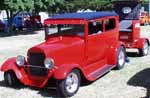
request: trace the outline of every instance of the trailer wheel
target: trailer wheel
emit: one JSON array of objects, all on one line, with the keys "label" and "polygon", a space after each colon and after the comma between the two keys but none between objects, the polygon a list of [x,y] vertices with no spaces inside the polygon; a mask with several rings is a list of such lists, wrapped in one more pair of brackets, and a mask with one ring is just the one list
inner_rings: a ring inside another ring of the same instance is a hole
[{"label": "trailer wheel", "polygon": [[141,56],[145,56],[149,54],[149,45],[147,41],[145,41],[144,46],[142,49],[139,49],[139,55]]},{"label": "trailer wheel", "polygon": [[126,53],[124,47],[121,46],[118,50],[117,55],[117,62],[116,69],[122,69],[124,67],[126,60]]},{"label": "trailer wheel", "polygon": [[4,74],[4,80],[7,85],[11,87],[17,87],[20,83],[20,82],[17,78],[14,72],[10,71],[6,72]]},{"label": "trailer wheel", "polygon": [[74,71],[70,72],[66,78],[67,79],[57,81],[57,90],[61,97],[70,97],[74,95],[78,90],[80,85],[80,74],[78,70],[72,70]]}]

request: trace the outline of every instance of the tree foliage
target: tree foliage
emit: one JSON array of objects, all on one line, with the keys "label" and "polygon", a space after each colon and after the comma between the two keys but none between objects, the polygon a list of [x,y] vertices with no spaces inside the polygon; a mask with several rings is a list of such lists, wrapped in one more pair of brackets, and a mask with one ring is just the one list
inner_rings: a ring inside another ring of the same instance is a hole
[{"label": "tree foliage", "polygon": [[12,28],[12,23],[13,19],[17,14],[18,13],[21,11],[30,10],[28,9],[33,9],[33,4],[35,3],[31,0],[32,1],[28,0],[1,0],[0,2],[1,6],[0,9],[2,10],[6,10],[8,22],[9,31],[8,29],[9,32],[12,31],[13,27]]},{"label": "tree foliage", "polygon": [[66,10],[69,11],[75,11],[83,9],[87,9],[98,10],[107,10],[105,9],[110,10],[112,7],[112,5],[110,0],[66,0],[65,2],[66,6]]},{"label": "tree foliage", "polygon": [[[33,11],[37,13],[40,11],[47,11],[52,14],[60,13],[71,12],[76,12],[78,10],[85,9],[83,10],[89,9],[98,11],[103,10],[112,10],[113,5],[112,4],[113,1],[118,1],[116,0],[0,0],[0,5],[1,3],[0,9],[3,9],[7,11],[8,17],[8,19],[11,27],[13,17],[19,12],[22,11]],[[148,0],[141,0],[141,4],[142,3],[148,2]]]}]

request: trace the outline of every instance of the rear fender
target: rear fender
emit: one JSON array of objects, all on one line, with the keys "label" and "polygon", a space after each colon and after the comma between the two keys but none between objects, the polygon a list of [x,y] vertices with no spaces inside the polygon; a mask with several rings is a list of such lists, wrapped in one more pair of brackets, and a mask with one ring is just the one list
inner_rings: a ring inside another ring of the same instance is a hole
[{"label": "rear fender", "polygon": [[147,41],[150,46],[149,40],[145,38],[140,38],[137,43],[137,48],[138,48],[142,49],[144,46],[145,41]]},{"label": "rear fender", "polygon": [[78,69],[81,70],[81,69],[78,64],[63,64],[65,65],[61,65],[60,67],[57,67],[59,68],[55,70],[57,71],[55,71],[53,76],[54,78],[59,80],[60,79],[65,79],[70,72],[74,69]]},{"label": "rear fender", "polygon": [[108,64],[111,65],[116,65],[117,61],[117,52],[120,46],[123,46],[125,49],[125,46],[123,42],[115,42],[117,43],[113,43],[109,48],[107,56]]}]

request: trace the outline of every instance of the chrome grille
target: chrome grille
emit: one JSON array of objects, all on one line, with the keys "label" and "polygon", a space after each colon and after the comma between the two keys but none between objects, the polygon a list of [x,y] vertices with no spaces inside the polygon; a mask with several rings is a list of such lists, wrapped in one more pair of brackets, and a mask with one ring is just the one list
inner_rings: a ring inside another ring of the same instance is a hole
[{"label": "chrome grille", "polygon": [[47,70],[44,66],[45,55],[42,53],[29,53],[28,57],[28,61],[31,66],[30,65],[29,72],[30,74],[36,76],[43,76],[47,75],[48,69]]}]

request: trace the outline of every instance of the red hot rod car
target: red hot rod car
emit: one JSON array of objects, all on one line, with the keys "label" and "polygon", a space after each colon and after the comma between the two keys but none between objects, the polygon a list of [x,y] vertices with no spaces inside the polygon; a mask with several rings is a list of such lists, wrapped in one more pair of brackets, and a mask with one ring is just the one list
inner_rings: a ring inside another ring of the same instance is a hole
[{"label": "red hot rod car", "polygon": [[4,73],[4,78],[6,82],[9,86],[15,86],[18,81],[25,85],[42,88],[46,86],[48,83],[52,83],[49,81],[53,78],[56,82],[56,87],[61,95],[66,97],[67,96],[73,96],[78,90],[82,79],[84,78],[90,81],[94,81],[107,72],[114,68],[120,69],[124,66],[126,59],[125,47],[123,43],[119,41],[119,22],[118,15],[113,12],[89,12],[85,13],[71,13],[59,15],[53,17],[45,20],[44,25],[45,23],[45,42],[44,42],[29,49],[27,55],[27,59],[23,56],[19,56],[10,58],[2,65],[1,69]]}]

